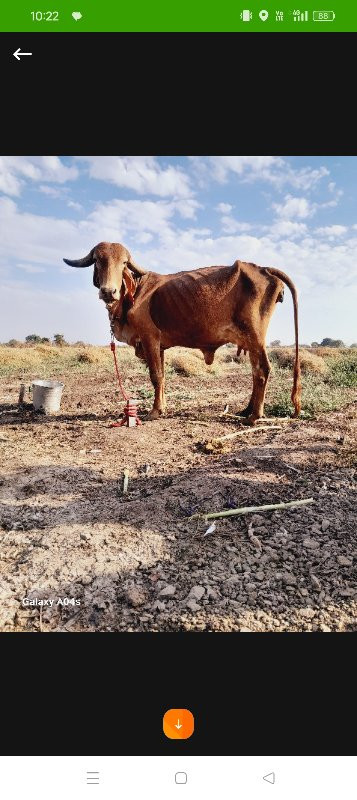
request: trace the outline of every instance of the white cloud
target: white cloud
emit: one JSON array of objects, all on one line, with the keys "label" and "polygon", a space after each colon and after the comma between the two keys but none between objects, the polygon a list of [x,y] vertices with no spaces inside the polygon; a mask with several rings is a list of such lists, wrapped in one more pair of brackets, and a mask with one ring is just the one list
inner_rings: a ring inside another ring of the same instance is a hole
[{"label": "white cloud", "polygon": [[215,210],[219,212],[224,214],[228,214],[233,210],[233,206],[228,203],[220,202],[215,208]]},{"label": "white cloud", "polygon": [[277,215],[285,219],[290,219],[293,217],[302,218],[306,218],[313,215],[315,212],[315,207],[309,203],[307,199],[303,197],[295,197],[291,195],[286,195],[283,204],[278,204],[274,203],[272,207],[276,210]]},{"label": "white cloud", "polygon": [[70,208],[72,208],[75,210],[79,211],[83,209],[83,206],[79,203],[71,200],[67,202],[67,206]]},{"label": "white cloud", "polygon": [[307,227],[305,223],[292,222],[292,221],[286,219],[282,219],[272,225],[269,230],[272,235],[278,237],[285,237],[296,238],[305,235],[307,231]]},{"label": "white cloud", "polygon": [[70,180],[76,179],[78,175],[78,169],[74,166],[68,167],[62,163],[59,157],[55,156],[34,156],[30,157],[20,156],[2,156],[0,159],[0,188],[3,192],[12,196],[19,196],[25,181],[26,180],[38,182],[53,182],[62,184]]},{"label": "white cloud", "polygon": [[211,170],[213,176],[218,182],[225,183],[230,172],[240,176],[246,175],[255,176],[264,176],[268,171],[275,166],[281,166],[283,162],[280,157],[270,156],[211,156],[207,158],[207,162]]},{"label": "white cloud", "polygon": [[192,165],[200,178],[209,176],[221,183],[227,182],[231,175],[237,176],[243,182],[250,182],[259,180],[271,183],[276,189],[281,189],[285,186],[289,185],[296,189],[303,191],[309,191],[315,188],[321,179],[329,175],[329,170],[323,166],[314,169],[310,167],[294,168],[285,158],[274,156],[212,156],[208,157],[191,157]]},{"label": "white cloud", "polygon": [[55,188],[51,186],[45,184],[39,186],[39,191],[47,196],[57,199],[63,195],[63,193],[62,189]]},{"label": "white cloud", "polygon": [[250,230],[252,226],[251,224],[245,222],[241,222],[236,220],[232,217],[227,215],[223,215],[221,219],[222,229],[224,232],[229,233],[244,232]]},{"label": "white cloud", "polygon": [[323,235],[335,238],[343,235],[347,232],[348,228],[342,225],[332,225],[330,226],[320,227],[315,229],[315,233],[319,235]]},{"label": "white cloud", "polygon": [[90,178],[106,181],[120,187],[130,189],[140,194],[152,194],[163,197],[169,196],[176,197],[189,197],[192,193],[189,178],[181,168],[172,166],[161,167],[155,158],[151,156],[124,157],[118,156],[85,156],[78,159],[88,164]]}]

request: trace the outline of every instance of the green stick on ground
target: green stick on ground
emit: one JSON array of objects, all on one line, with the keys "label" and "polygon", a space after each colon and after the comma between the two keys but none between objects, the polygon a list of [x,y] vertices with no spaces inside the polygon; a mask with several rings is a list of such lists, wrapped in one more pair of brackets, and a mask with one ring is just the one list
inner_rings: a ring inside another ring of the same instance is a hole
[{"label": "green stick on ground", "polygon": [[259,506],[245,507],[234,509],[230,509],[226,511],[207,513],[201,513],[193,515],[190,519],[199,518],[206,520],[245,514],[264,511],[277,510],[305,505],[314,502],[313,497],[308,499],[297,500],[284,503],[279,503]]}]

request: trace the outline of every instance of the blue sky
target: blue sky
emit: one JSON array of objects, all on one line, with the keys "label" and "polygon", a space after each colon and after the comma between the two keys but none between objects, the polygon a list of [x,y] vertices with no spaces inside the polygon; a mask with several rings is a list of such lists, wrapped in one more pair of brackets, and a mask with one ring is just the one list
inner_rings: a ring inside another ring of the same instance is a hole
[{"label": "blue sky", "polygon": [[[0,156],[0,272],[2,307],[0,321],[0,340],[24,339],[30,332],[49,337],[62,332],[68,341],[80,340],[100,344],[108,342],[108,320],[105,308],[92,284],[92,269],[76,270],[63,264],[62,257],[75,258],[83,256],[98,242],[104,240],[121,242],[130,250],[135,261],[150,270],[165,273],[214,264],[232,264],[237,258],[282,269],[290,275],[298,287],[300,307],[300,341],[310,343],[326,336],[343,339],[348,344],[357,340],[357,157],[249,156],[153,157],[96,156],[92,157],[17,157]],[[278,304],[268,331],[267,341],[278,338],[285,344],[294,341],[291,295],[287,290],[283,305]]]}]

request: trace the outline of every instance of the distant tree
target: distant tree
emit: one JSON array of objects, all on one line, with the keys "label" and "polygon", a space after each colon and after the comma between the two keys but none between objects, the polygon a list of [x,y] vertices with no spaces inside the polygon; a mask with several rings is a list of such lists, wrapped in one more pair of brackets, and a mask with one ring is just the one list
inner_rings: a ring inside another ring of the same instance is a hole
[{"label": "distant tree", "polygon": [[272,342],[271,340],[270,346],[273,347],[277,347],[281,346],[281,340],[273,340]]},{"label": "distant tree", "polygon": [[41,342],[41,343],[46,344],[50,344],[50,339],[46,337],[42,337]]},{"label": "distant tree", "polygon": [[349,346],[352,348],[357,348],[357,343],[353,343]]},{"label": "distant tree", "polygon": [[314,342],[311,343],[311,347],[318,347],[320,346],[319,343],[314,341]]},{"label": "distant tree", "polygon": [[30,344],[40,343],[41,341],[41,337],[35,334],[31,334],[31,335],[26,336],[25,341]]},{"label": "distant tree", "polygon": [[341,340],[334,340],[328,337],[322,340],[321,345],[321,346],[325,347],[334,347],[336,348],[345,346],[343,341]]},{"label": "distant tree", "polygon": [[63,334],[54,334],[53,341],[54,339],[54,344],[58,346],[62,346],[66,344],[66,342]]},{"label": "distant tree", "polygon": [[21,345],[21,342],[15,339],[11,339],[7,342],[7,346],[12,347],[17,347]]},{"label": "distant tree", "polygon": [[77,340],[74,344],[75,347],[85,347],[86,345],[83,341],[79,340],[78,342]]}]

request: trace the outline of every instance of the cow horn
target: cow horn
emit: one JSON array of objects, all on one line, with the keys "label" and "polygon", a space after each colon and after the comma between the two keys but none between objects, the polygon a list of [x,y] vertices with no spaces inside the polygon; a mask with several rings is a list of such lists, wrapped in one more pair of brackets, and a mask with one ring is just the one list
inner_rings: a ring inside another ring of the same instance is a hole
[{"label": "cow horn", "polygon": [[131,257],[132,256],[129,256],[128,265],[129,269],[130,269],[135,273],[139,275],[145,275],[147,271],[136,264]]},{"label": "cow horn", "polygon": [[74,260],[65,259],[64,257],[63,261],[68,265],[72,267],[81,268],[88,267],[95,262],[93,257],[94,251],[93,248],[85,258]]}]

